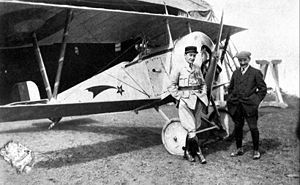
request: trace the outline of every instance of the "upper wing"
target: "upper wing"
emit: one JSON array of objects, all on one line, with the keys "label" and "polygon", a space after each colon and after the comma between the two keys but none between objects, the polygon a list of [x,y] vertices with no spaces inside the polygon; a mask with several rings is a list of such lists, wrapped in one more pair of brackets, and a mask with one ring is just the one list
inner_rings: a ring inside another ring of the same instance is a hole
[{"label": "upper wing", "polygon": [[[145,36],[156,43],[163,43],[167,35],[166,26],[166,19],[169,20],[172,36],[174,40],[188,33],[187,23],[189,22],[193,31],[200,31],[206,34],[214,41],[218,38],[219,25],[215,23],[179,16],[137,12],[87,7],[70,5],[31,2],[19,1],[5,0],[0,3],[0,48],[22,46],[31,44],[31,33],[35,32],[41,45],[61,42],[62,34],[67,14],[67,9],[73,9],[73,15],[69,31],[68,43],[98,43],[103,42],[116,43],[140,36]],[[224,25],[223,29],[222,40],[226,37],[228,33],[231,35],[245,29],[233,26]]]},{"label": "upper wing", "polygon": [[[188,4],[189,8],[195,9],[195,7],[203,9],[203,6],[194,6],[190,5],[195,3],[183,3],[182,4],[182,0],[126,0],[22,0],[20,1],[27,2],[46,3],[64,5],[69,5],[81,7],[87,7],[100,8],[120,10],[129,11],[139,12],[143,12],[159,14],[164,14],[165,12],[165,7],[163,2],[165,2],[167,6],[168,12],[173,15],[178,15],[179,10],[180,12],[184,11],[181,9],[183,5],[187,5]],[[185,8],[186,12],[187,11],[191,10]]]}]

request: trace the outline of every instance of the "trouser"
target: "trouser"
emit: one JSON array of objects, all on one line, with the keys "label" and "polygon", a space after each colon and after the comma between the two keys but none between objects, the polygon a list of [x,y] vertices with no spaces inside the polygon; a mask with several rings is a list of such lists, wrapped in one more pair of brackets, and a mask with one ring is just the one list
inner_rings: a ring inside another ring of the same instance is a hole
[{"label": "trouser", "polygon": [[195,109],[191,109],[183,100],[180,100],[178,110],[179,116],[181,123],[181,124],[188,132],[186,140],[185,152],[188,151],[194,158],[197,154],[199,156],[201,160],[205,159],[202,153],[200,146],[200,144],[195,132],[201,125],[201,115],[203,107],[203,105],[201,101],[197,98]]},{"label": "trouser", "polygon": [[244,124],[246,119],[247,122],[250,129],[251,134],[252,138],[253,146],[253,150],[258,150],[259,148],[259,131],[257,125],[258,115],[257,113],[254,115],[250,117],[247,116],[242,104],[239,104],[235,113],[233,116],[233,119],[235,123],[235,132],[236,146],[237,148],[241,148],[242,147],[243,131]]},{"label": "trouser", "polygon": [[195,130],[201,126],[201,114],[203,107],[201,101],[198,99],[197,98],[196,106],[194,110],[188,107],[188,105],[182,100],[181,99],[179,104],[178,111],[178,112],[181,123],[181,125],[190,133],[190,138],[194,137],[195,135],[196,134],[191,134],[197,131]]}]

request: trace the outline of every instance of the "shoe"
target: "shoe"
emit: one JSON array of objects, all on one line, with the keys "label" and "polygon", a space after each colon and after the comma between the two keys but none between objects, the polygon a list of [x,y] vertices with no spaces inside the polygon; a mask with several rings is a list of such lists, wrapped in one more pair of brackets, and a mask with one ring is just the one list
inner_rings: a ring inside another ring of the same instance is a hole
[{"label": "shoe", "polygon": [[186,152],[184,156],[184,159],[188,160],[190,162],[195,162],[196,161],[195,158],[190,155],[189,152]]},{"label": "shoe", "polygon": [[261,155],[259,151],[254,151],[253,154],[253,160],[255,160],[260,159]]},{"label": "shoe", "polygon": [[242,156],[244,153],[243,148],[238,148],[236,151],[231,153],[230,156],[233,157]]},{"label": "shoe", "polygon": [[207,163],[205,158],[202,153],[198,152],[197,154],[199,158],[199,162],[202,164],[206,164]]},{"label": "shoe", "polygon": [[199,157],[199,162],[202,164],[206,164],[207,163],[206,159],[202,156],[203,157]]},{"label": "shoe", "polygon": [[204,158],[200,160],[201,165],[202,164],[206,164],[207,162],[205,158]]}]

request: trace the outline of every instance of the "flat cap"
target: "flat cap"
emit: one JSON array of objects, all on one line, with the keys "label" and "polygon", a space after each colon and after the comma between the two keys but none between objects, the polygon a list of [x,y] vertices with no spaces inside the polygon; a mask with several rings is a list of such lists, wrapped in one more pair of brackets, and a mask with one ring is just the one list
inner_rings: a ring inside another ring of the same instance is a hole
[{"label": "flat cap", "polygon": [[237,52],[236,56],[239,60],[240,59],[250,58],[251,54],[250,52],[246,51],[242,51],[238,53]]},{"label": "flat cap", "polygon": [[190,53],[198,53],[197,48],[196,46],[188,46],[186,47],[185,48],[185,54]]}]

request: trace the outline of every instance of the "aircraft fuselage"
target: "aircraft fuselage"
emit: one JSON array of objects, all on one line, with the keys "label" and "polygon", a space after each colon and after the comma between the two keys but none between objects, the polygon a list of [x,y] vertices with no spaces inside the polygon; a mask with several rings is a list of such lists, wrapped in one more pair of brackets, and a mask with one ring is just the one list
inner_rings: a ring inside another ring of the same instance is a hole
[{"label": "aircraft fuselage", "polygon": [[[92,43],[84,44],[67,44],[66,52],[59,91],[61,92],[93,76],[98,72],[101,72],[123,61],[130,61],[137,55],[137,51],[132,47],[136,41],[130,40],[125,42],[121,43],[121,51],[115,51],[115,44],[90,44]],[[19,82],[32,81],[38,86],[41,98],[47,98],[43,82],[38,64],[34,55],[34,51],[32,47],[25,47],[27,48],[5,49],[0,50],[0,104],[7,104],[12,102],[17,99],[10,96],[13,85]],[[58,58],[61,44],[52,44],[54,45],[42,46],[40,47],[51,86],[53,87],[58,63]],[[129,50],[123,54],[122,53],[129,48]]]}]

